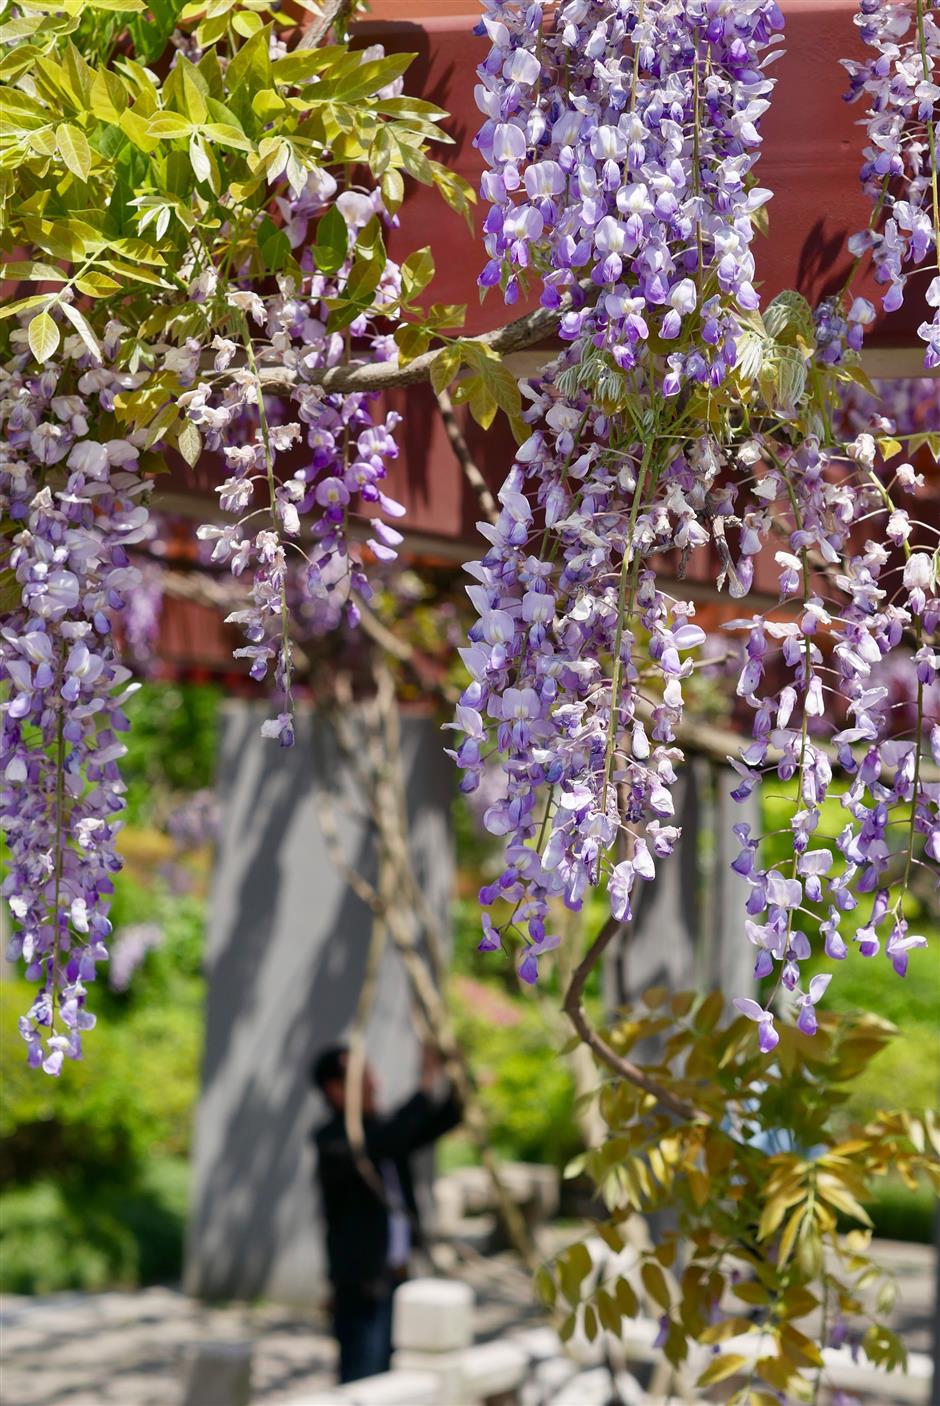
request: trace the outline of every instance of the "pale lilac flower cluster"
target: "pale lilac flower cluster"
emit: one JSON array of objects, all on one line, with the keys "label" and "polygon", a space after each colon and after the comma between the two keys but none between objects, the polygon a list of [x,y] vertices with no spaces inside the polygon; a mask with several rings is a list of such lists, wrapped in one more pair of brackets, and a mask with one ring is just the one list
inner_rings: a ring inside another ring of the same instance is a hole
[{"label": "pale lilac flower cluster", "polygon": [[139,575],[138,584],[127,600],[121,622],[121,636],[125,656],[138,676],[152,675],[157,665],[157,648],[164,596],[162,567],[155,561],[142,561],[137,564]]},{"label": "pale lilac flower cluster", "polygon": [[215,843],[219,835],[221,820],[221,810],[217,792],[207,787],[193,792],[180,804],[173,809],[167,818],[165,828],[182,854]]},{"label": "pale lilac flower cluster", "polygon": [[[924,377],[904,377],[890,380],[879,379],[873,382],[874,395],[854,381],[843,386],[840,409],[840,422],[836,428],[840,438],[851,439],[860,433],[875,430],[888,436],[940,432],[940,396],[936,379]],[[922,480],[916,485],[906,485],[924,488]],[[904,465],[905,476],[911,466]]]},{"label": "pale lilac flower cluster", "polygon": [[[791,855],[781,865],[762,862],[761,836],[736,826],[741,849],[732,867],[746,884],[745,933],[755,949],[755,978],[772,977],[798,999],[800,1028],[811,1034],[827,981],[800,977],[815,942],[831,960],[847,955],[842,916],[869,902],[872,914],[853,938],[862,957],[883,951],[900,975],[924,937],[910,932],[888,872],[891,859],[940,856],[940,786],[918,775],[924,751],[940,756],[940,720],[928,708],[937,691],[940,658],[933,644],[940,604],[933,557],[916,547],[915,515],[888,503],[874,473],[875,440],[861,433],[840,459],[807,438],[795,450],[753,434],[730,456],[707,435],[662,451],[651,489],[648,448],[619,439],[617,427],[583,390],[572,400],[563,391],[575,354],[572,350],[530,388],[532,429],[501,492],[498,523],[479,527],[490,543],[468,591],[480,618],[462,655],[472,680],[460,700],[455,726],[464,736],[454,753],[469,792],[481,783],[493,750],[501,756],[506,786],[485,808],[484,826],[504,841],[505,867],[479,895],[485,907],[483,949],[496,949],[508,932],[523,941],[519,974],[535,980],[540,956],[557,945],[550,912],[553,899],[579,909],[589,888],[606,885],[613,916],[628,919],[635,880],[651,878],[678,838],[671,788],[683,755],[675,740],[683,712],[683,685],[705,640],[691,605],[670,596],[650,567],[651,558],[670,550],[685,553],[711,540],[724,545],[724,578],[734,598],[749,594],[757,552],[775,550],[782,610],[731,623],[747,637],[736,693],[754,712],[752,736],[736,759],[736,798],[744,801],[769,774],[796,784]],[[919,691],[909,730],[889,705],[883,668],[906,651]],[[778,1041],[772,1011],[748,1001],[738,1008],[757,1020],[762,1049],[769,1052]],[[837,794],[847,815],[839,832],[827,836],[819,827],[828,794]],[[916,492],[918,475],[901,472],[898,487]],[[897,816],[910,807],[909,833],[899,837]],[[848,780],[831,793],[835,768]]]},{"label": "pale lilac flower cluster", "polygon": [[759,121],[774,83],[765,75],[784,21],[775,0],[748,0],[731,8],[681,0],[567,0],[547,19],[544,5],[486,0],[485,30],[493,47],[479,71],[477,102],[487,119],[476,140],[489,165],[481,189],[492,206],[485,223],[487,262],[479,281],[483,287],[499,284],[511,304],[530,270],[541,279],[543,306],[558,306],[564,290],[574,295],[575,305],[562,321],[561,336],[606,351],[622,371],[641,363],[652,335],[669,357],[664,392],[674,395],[685,382],[718,385],[735,363],[741,315],[758,306],[751,246],[755,213],[771,193],[754,186],[751,172],[760,150]]},{"label": "pale lilac flower cluster", "polygon": [[815,339],[818,359],[829,365],[841,365],[850,359],[851,354],[861,351],[866,330],[875,320],[875,308],[867,298],[855,297],[847,309],[842,294],[822,299],[813,313]]},{"label": "pale lilac flower cluster", "polygon": [[[379,422],[372,414],[374,395],[327,393],[310,381],[316,372],[349,360],[345,336],[327,331],[327,300],[341,291],[351,266],[349,259],[335,279],[311,271],[301,289],[281,278],[277,293],[266,297],[252,291],[229,293],[229,301],[245,318],[259,375],[235,360],[239,345],[232,339],[216,338],[214,370],[180,398],[188,417],[198,426],[205,446],[222,452],[229,475],[218,488],[221,509],[238,520],[227,525],[205,524],[198,529],[199,539],[212,544],[211,561],[227,563],[234,575],[250,574],[251,604],[227,617],[242,628],[248,641],[235,655],[249,659],[251,677],[261,680],[272,666],[284,709],[262,729],[286,746],[292,743],[290,616],[310,633],[358,623],[358,600],[369,600],[371,589],[351,529],[358,518],[369,552],[381,562],[394,560],[403,536],[385,519],[401,517],[405,509],[382,490],[389,462],[398,455],[394,432],[400,417],[391,411]],[[288,212],[291,241],[304,240],[308,220],[331,203],[336,187],[331,177],[319,172]],[[398,354],[394,340],[363,314],[348,327],[354,360],[392,361]],[[347,190],[334,201],[346,220],[351,247],[362,228],[383,209],[380,197]],[[264,407],[259,402],[266,363],[274,363],[294,378],[289,392]],[[375,308],[393,310],[400,296],[399,267],[389,260],[373,296]],[[272,423],[275,408],[282,417],[295,417]]]},{"label": "pale lilac flower cluster", "polygon": [[15,922],[7,958],[23,958],[27,977],[39,985],[36,1001],[19,1023],[31,1064],[57,1076],[65,1058],[80,1057],[82,1034],[96,1023],[86,1004],[87,987],[107,953],[109,901],[121,862],[115,847],[125,801],[118,761],[126,750],[121,737],[130,725],[122,707],[135,686],[117,658],[113,637],[113,614],[122,611],[139,581],[127,550],[147,533],[146,483],[139,475],[135,438],[99,440],[89,431],[99,409],[112,409],[116,392],[131,387],[134,378],[111,369],[123,328],[110,326],[99,358],[92,357],[79,337],[65,337],[57,364],[34,371],[23,332],[14,333],[15,356],[0,370],[0,417],[5,439],[0,466],[1,515],[13,527],[0,642],[0,678],[4,686],[0,743],[0,818],[10,853],[2,893]]},{"label": "pale lilac flower cluster", "polygon": [[865,99],[868,142],[861,174],[863,186],[876,207],[869,228],[849,239],[849,250],[857,255],[870,251],[877,281],[887,287],[882,301],[886,312],[901,307],[907,281],[913,272],[929,275],[929,262],[937,267],[923,297],[934,311],[932,319],[922,321],[917,332],[926,343],[925,366],[940,367],[940,238],[934,168],[940,136],[940,85],[936,71],[940,57],[940,11],[935,0],[860,0],[856,23],[864,42],[875,52],[863,62],[842,60],[850,76],[849,101]]},{"label": "pale lilac flower cluster", "polygon": [[[666,595],[650,565],[656,554],[676,550],[682,561],[712,539],[711,524],[732,512],[734,492],[720,481],[727,459],[709,433],[660,441],[654,404],[697,384],[719,385],[737,360],[741,318],[757,307],[750,247],[756,212],[770,195],[752,184],[760,142],[758,127],[772,84],[763,72],[782,21],[777,5],[756,0],[727,15],[703,4],[563,3],[546,24],[541,6],[492,2],[482,25],[494,44],[480,71],[477,102],[488,118],[476,140],[491,168],[485,175],[487,263],[479,282],[500,285],[511,303],[530,268],[542,279],[542,305],[557,307],[564,291],[574,300],[560,327],[572,349],[527,389],[532,436],[521,446],[500,497],[501,511],[485,558],[468,568],[478,581],[469,591],[480,618],[464,656],[472,681],[461,700],[456,725],[466,738],[453,755],[465,770],[464,790],[477,786],[488,744],[504,757],[506,793],[484,813],[487,829],[505,838],[506,868],[480,899],[512,905],[498,927],[485,915],[483,947],[495,947],[510,929],[524,940],[520,976],[535,979],[539,957],[558,942],[547,929],[552,898],[578,909],[588,889],[606,882],[614,917],[627,918],[636,877],[649,879],[679,838],[671,790],[683,754],[675,742],[694,651],[706,640],[690,603]],[[725,545],[725,573],[736,596],[749,590],[759,535],[748,527],[735,554]],[[632,425],[604,410],[630,383],[650,408]],[[653,371],[650,338],[666,353],[666,372]]]},{"label": "pale lilac flower cluster", "polygon": [[146,957],[147,953],[160,947],[164,939],[164,930],[158,923],[140,923],[121,928],[113,940],[110,956],[108,976],[110,989],[123,994],[128,990],[134,975]]}]

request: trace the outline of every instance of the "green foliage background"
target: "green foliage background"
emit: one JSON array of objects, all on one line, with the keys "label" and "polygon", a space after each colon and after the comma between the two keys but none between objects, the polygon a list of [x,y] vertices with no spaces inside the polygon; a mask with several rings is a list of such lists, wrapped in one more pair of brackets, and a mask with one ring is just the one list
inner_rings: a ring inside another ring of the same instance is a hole
[{"label": "green foliage background", "polygon": [[104,976],[93,993],[98,1025],[86,1041],[83,1061],[67,1063],[58,1081],[38,1077],[26,1064],[16,1019],[31,1003],[34,989],[6,967],[0,985],[0,1066],[4,1070],[0,1105],[0,1287],[5,1292],[38,1293],[174,1280],[180,1272],[188,1186],[188,1158],[202,1047],[204,982],[201,969],[205,919],[206,854],[186,863],[191,892],[175,895],[162,871],[174,860],[172,843],[154,824],[187,794],[211,783],[214,768],[219,694],[214,688],[147,684],[131,702],[133,722],[126,762],[130,822],[123,841],[126,867],[117,886],[112,914],[116,934],[132,923],[157,923],[164,931],[163,945],[147,954],[125,994],[112,993]]}]

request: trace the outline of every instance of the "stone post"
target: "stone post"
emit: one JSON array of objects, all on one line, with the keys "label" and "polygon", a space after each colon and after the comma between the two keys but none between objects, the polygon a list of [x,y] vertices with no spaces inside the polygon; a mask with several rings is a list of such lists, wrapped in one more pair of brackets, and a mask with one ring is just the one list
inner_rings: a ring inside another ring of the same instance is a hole
[{"label": "stone post", "polygon": [[438,1383],[438,1406],[473,1406],[465,1398],[463,1364],[463,1352],[473,1341],[473,1290],[462,1282],[426,1278],[413,1280],[402,1285],[396,1292],[393,1302],[393,1372],[412,1371],[433,1373]]},{"label": "stone post", "polygon": [[184,1357],[184,1385],[181,1406],[249,1406],[251,1398],[251,1372],[252,1344],[241,1342],[218,1341],[192,1344],[187,1347]]}]

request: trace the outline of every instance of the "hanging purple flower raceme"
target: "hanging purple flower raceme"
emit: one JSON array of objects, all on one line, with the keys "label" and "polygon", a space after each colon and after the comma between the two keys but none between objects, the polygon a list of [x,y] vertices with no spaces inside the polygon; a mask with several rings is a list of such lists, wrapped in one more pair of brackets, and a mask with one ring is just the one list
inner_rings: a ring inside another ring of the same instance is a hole
[{"label": "hanging purple flower raceme", "polygon": [[679,836],[671,790],[682,755],[674,737],[683,714],[683,684],[706,634],[693,622],[694,606],[665,593],[647,562],[659,551],[690,550],[708,539],[698,521],[718,507],[711,495],[723,460],[707,436],[678,448],[657,469],[657,493],[646,496],[653,473],[650,449],[625,439],[588,391],[564,391],[579,366],[575,348],[527,388],[532,407],[524,414],[533,429],[499,495],[501,510],[495,526],[479,525],[491,545],[484,558],[468,568],[476,583],[467,590],[480,618],[462,655],[472,680],[461,699],[454,725],[465,737],[452,755],[464,770],[463,790],[478,786],[489,746],[501,753],[506,789],[484,812],[484,827],[504,839],[505,868],[479,895],[487,908],[497,903],[499,922],[485,914],[483,948],[495,947],[509,930],[525,942],[518,972],[525,981],[536,978],[538,958],[558,943],[548,929],[552,899],[578,910],[590,889],[607,883],[613,916],[627,918],[635,878],[653,878],[657,860],[671,853]]},{"label": "hanging purple flower raceme", "polygon": [[[863,432],[838,456],[808,439],[788,453],[768,444],[772,460],[751,490],[768,507],[760,535],[788,527],[788,550],[776,551],[781,602],[789,606],[790,619],[759,615],[729,625],[748,632],[746,658],[736,691],[754,709],[753,740],[734,764],[740,775],[738,799],[750,794],[769,773],[797,785],[791,820],[792,856],[768,868],[760,864],[760,839],[745,826],[735,827],[742,847],[732,866],[748,885],[746,933],[756,950],[755,977],[770,978],[799,997],[799,1026],[810,1034],[815,1027],[814,1006],[824,987],[805,985],[819,994],[810,1001],[801,984],[801,963],[814,956],[813,938],[832,961],[845,959],[848,949],[841,927],[844,915],[870,903],[872,916],[853,934],[858,953],[867,958],[881,950],[880,927],[886,952],[898,974],[906,973],[909,950],[926,945],[922,935],[909,934],[900,903],[918,848],[929,858],[936,845],[938,787],[918,776],[930,726],[927,692],[936,681],[936,659],[931,647],[917,646],[923,632],[937,629],[936,583],[930,556],[907,547],[913,528],[907,512],[895,505],[875,469],[875,438]],[[883,674],[890,658],[919,679],[910,727],[888,706]],[[847,818],[836,834],[824,834],[823,803],[836,793]],[[778,1040],[769,1008],[759,1016],[761,1043],[768,1050]],[[891,864],[902,859],[905,881],[891,891]],[[917,475],[898,471],[896,485],[916,490]],[[903,842],[898,839],[898,815],[912,807]],[[842,708],[845,717],[835,725],[826,720]],[[841,774],[838,792],[831,790],[836,767]],[[782,675],[791,675],[781,687],[767,687]],[[889,589],[902,571],[903,590]]]},{"label": "hanging purple flower raceme", "polygon": [[163,928],[157,923],[139,923],[120,929],[113,941],[108,976],[110,989],[123,994],[129,990],[135,973],[144,961],[148,953],[162,946],[165,936]]},{"label": "hanging purple flower raceme", "polygon": [[[352,260],[331,280],[313,270],[309,250],[302,262],[309,270],[301,288],[282,278],[277,293],[264,298],[252,291],[231,292],[227,298],[245,322],[242,341],[250,347],[252,365],[233,364],[240,347],[234,339],[216,338],[214,370],[180,398],[186,413],[200,431],[205,447],[222,453],[229,476],[218,488],[221,509],[238,520],[227,525],[203,524],[196,535],[212,545],[211,558],[250,580],[251,604],[227,617],[242,628],[248,642],[235,655],[249,659],[251,677],[264,680],[271,666],[283,710],[262,729],[285,745],[293,743],[290,622],[293,617],[308,634],[359,622],[359,601],[368,601],[372,591],[351,529],[360,522],[369,552],[380,561],[394,561],[402,536],[386,519],[400,517],[405,510],[382,490],[382,481],[398,451],[394,435],[400,416],[390,411],[380,422],[372,415],[373,393],[328,393],[317,384],[318,373],[350,360],[345,336],[327,331],[328,299],[342,293]],[[328,207],[337,187],[320,173],[293,204],[281,200],[292,242],[303,240],[308,220]],[[363,314],[350,323],[348,335],[360,361],[390,361],[398,357],[395,341]],[[384,211],[379,197],[344,191],[335,202],[346,220],[350,245],[369,221]],[[374,308],[394,310],[401,293],[399,266],[388,260],[373,296]],[[263,387],[268,362],[290,383],[269,406]],[[295,418],[270,423],[272,411]],[[261,513],[266,520],[259,529],[254,522]]]},{"label": "hanging purple flower raceme", "polygon": [[[926,530],[889,496],[920,486],[910,464],[887,487],[877,476],[871,424],[848,445],[821,440],[824,422],[808,432],[795,417],[807,391],[808,357],[837,368],[858,348],[875,311],[865,299],[830,301],[813,314],[798,294],[781,294],[757,320],[749,247],[755,213],[767,195],[753,186],[759,120],[770,87],[758,55],[780,27],[776,8],[756,4],[719,19],[702,6],[561,5],[547,27],[539,6],[490,4],[483,25],[494,46],[480,73],[479,103],[488,118],[478,140],[488,163],[485,286],[500,284],[509,303],[534,272],[551,307],[565,290],[574,303],[561,328],[572,349],[528,386],[530,435],[500,494],[501,510],[468,592],[479,616],[464,657],[471,679],[456,714],[464,790],[473,790],[495,752],[502,760],[507,785],[485,810],[485,827],[504,839],[504,869],[484,890],[484,950],[500,947],[507,932],[523,942],[520,977],[535,980],[540,957],[559,941],[550,930],[553,900],[578,908],[589,888],[606,884],[613,916],[627,919],[636,878],[651,878],[678,838],[670,789],[679,764],[684,685],[704,638],[691,607],[668,593],[653,568],[656,555],[711,544],[721,562],[720,582],[736,600],[749,596],[757,555],[770,551],[778,568],[779,608],[734,624],[747,633],[737,693],[753,713],[753,734],[734,760],[742,802],[771,774],[795,786],[791,853],[778,865],[762,861],[761,838],[741,825],[735,869],[747,884],[746,933],[756,950],[755,975],[793,993],[800,1029],[812,1034],[829,977],[802,975],[815,946],[837,961],[847,954],[841,916],[867,902],[896,971],[924,939],[906,930],[897,889],[889,892],[892,817],[910,808],[907,867],[936,846],[938,788],[918,773],[931,724],[924,690],[934,686],[935,581],[915,543]],[[720,387],[732,369],[742,386],[762,386],[749,423],[728,418],[722,438],[687,427],[682,417],[698,386]],[[886,706],[877,673],[906,646],[919,682],[910,736]],[[738,1007],[757,1024],[765,1052],[778,1043],[772,1010],[747,999]],[[848,817],[840,834],[822,833],[823,807],[837,795]],[[884,585],[906,553],[903,593]],[[863,956],[879,950],[862,929],[856,944]]]},{"label": "hanging purple flower raceme", "polygon": [[[31,1064],[57,1076],[65,1058],[80,1058],[83,1033],[96,1023],[86,1004],[87,990],[107,952],[109,901],[121,862],[115,847],[125,801],[118,761],[126,750],[121,736],[130,725],[122,707],[135,686],[116,656],[112,617],[123,609],[140,579],[127,550],[147,535],[146,483],[139,475],[135,438],[100,441],[88,433],[96,411],[113,407],[115,393],[134,385],[134,378],[111,368],[122,330],[112,325],[100,359],[93,359],[79,337],[65,338],[58,363],[35,372],[30,352],[19,350],[0,372],[0,412],[5,442],[0,470],[0,499],[4,518],[12,523],[9,600],[0,637],[0,675],[5,687],[0,745],[0,818],[11,856],[2,891],[15,923],[7,957],[24,959],[27,978],[39,984],[36,1001],[19,1023]],[[14,333],[14,346],[24,346],[26,333]],[[76,393],[59,393],[70,384]]]},{"label": "hanging purple flower raceme", "polygon": [[[542,280],[542,305],[557,306],[564,291],[574,303],[560,327],[572,349],[527,388],[532,429],[500,494],[501,512],[484,559],[468,568],[478,581],[469,594],[480,616],[464,656],[473,681],[462,698],[456,725],[466,736],[454,755],[465,769],[464,790],[476,786],[488,744],[504,756],[506,793],[484,816],[488,830],[505,837],[506,869],[480,896],[486,906],[503,899],[512,906],[497,926],[486,916],[483,947],[498,945],[501,932],[512,929],[527,943],[519,975],[533,980],[539,956],[556,942],[546,930],[551,898],[578,909],[588,889],[607,882],[613,915],[627,918],[635,877],[650,878],[678,839],[671,789],[682,754],[675,740],[693,651],[705,640],[690,603],[666,595],[649,565],[656,552],[678,550],[684,558],[711,539],[707,524],[731,512],[733,492],[717,482],[726,461],[712,435],[669,435],[670,408],[689,387],[720,384],[736,361],[740,319],[757,306],[750,246],[754,215],[770,194],[754,186],[751,171],[761,143],[757,125],[772,85],[761,68],[782,21],[775,3],[757,3],[727,19],[669,0],[652,4],[564,4],[546,26],[541,6],[489,4],[483,26],[494,46],[481,68],[477,100],[487,119],[477,141],[491,169],[485,174],[487,263],[480,285],[500,284],[510,304],[531,270]],[[650,334],[677,347],[661,372],[650,358]],[[747,545],[729,566],[742,595],[750,582]],[[623,414],[619,404],[630,398],[649,409]]]},{"label": "hanging purple flower raceme", "polygon": [[858,256],[870,251],[877,281],[886,287],[882,305],[889,312],[901,307],[908,279],[914,271],[929,276],[931,264],[937,269],[924,294],[925,304],[935,311],[918,326],[918,334],[927,345],[924,364],[929,368],[940,366],[940,224],[935,173],[940,142],[940,85],[936,79],[940,62],[940,9],[934,0],[861,0],[856,21],[862,40],[875,52],[864,61],[842,60],[850,78],[849,101],[865,100],[868,142],[861,171],[862,184],[875,209],[868,229],[851,237],[848,249]]}]

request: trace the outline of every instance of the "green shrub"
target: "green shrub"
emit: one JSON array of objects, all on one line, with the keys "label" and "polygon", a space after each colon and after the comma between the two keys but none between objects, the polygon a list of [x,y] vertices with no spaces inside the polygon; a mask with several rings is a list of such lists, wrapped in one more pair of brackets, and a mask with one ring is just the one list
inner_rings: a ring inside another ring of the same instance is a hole
[{"label": "green shrub", "polygon": [[0,1126],[0,1290],[30,1293],[127,1287],[177,1280],[181,1271],[191,1126],[197,1098],[202,1041],[204,982],[199,970],[204,916],[200,901],[147,890],[131,879],[121,893],[122,922],[152,919],[164,926],[164,944],[147,955],[125,994],[110,993],[104,978],[93,988],[94,1006],[101,1019],[85,1043],[84,1059],[66,1063],[59,1079],[52,1080],[29,1069],[15,1019],[30,1004],[34,989],[21,979],[6,976],[0,986],[0,1059],[4,1071]]},{"label": "green shrub", "polygon": [[0,1292],[42,1294],[68,1290],[96,1291],[115,1286],[132,1287],[178,1279],[181,1271],[189,1171],[184,1160],[163,1159],[146,1168],[134,1182],[101,1185],[98,1189],[78,1188],[71,1178],[45,1179],[0,1194]]},{"label": "green shrub", "polygon": [[142,686],[129,702],[126,710],[133,726],[124,738],[128,751],[121,765],[127,788],[127,817],[131,824],[151,823],[160,812],[170,807],[174,797],[212,785],[216,765],[221,690],[215,685],[149,683]]},{"label": "green shrub", "polygon": [[[7,1184],[58,1176],[62,1168],[87,1187],[132,1174],[132,1169],[149,1163],[155,1157],[183,1157],[188,1152],[201,1058],[204,984],[199,968],[204,916],[202,904],[191,898],[150,894],[145,912],[164,926],[164,944],[147,956],[125,996],[109,992],[104,978],[93,987],[93,1007],[101,1018],[86,1041],[83,1060],[66,1062],[59,1080],[38,1076],[25,1063],[25,1049],[15,1021],[33,1000],[34,988],[22,979],[6,976],[0,985],[0,1054],[4,1075],[0,1114],[0,1182]],[[126,889],[122,902],[133,910],[135,885]]]},{"label": "green shrub", "polygon": [[866,1207],[874,1224],[874,1234],[881,1238],[922,1243],[934,1242],[937,1199],[928,1185],[922,1185],[913,1190],[898,1178],[888,1180],[877,1188],[877,1195]]}]

